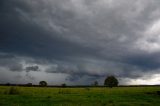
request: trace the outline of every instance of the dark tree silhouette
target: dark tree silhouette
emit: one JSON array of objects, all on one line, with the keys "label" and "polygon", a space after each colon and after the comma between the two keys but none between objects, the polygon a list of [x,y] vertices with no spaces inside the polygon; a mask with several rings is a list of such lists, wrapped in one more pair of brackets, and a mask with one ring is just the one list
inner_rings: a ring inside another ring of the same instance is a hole
[{"label": "dark tree silhouette", "polygon": [[64,83],[60,86],[64,87],[68,86]]},{"label": "dark tree silhouette", "polygon": [[98,81],[95,81],[94,84],[94,86],[98,86]]},{"label": "dark tree silhouette", "polygon": [[6,86],[10,86],[11,84],[10,83],[6,83]]},{"label": "dark tree silhouette", "polygon": [[44,87],[47,86],[47,82],[45,81],[41,81],[40,80],[39,85]]},{"label": "dark tree silhouette", "polygon": [[32,83],[27,83],[26,86],[31,87],[32,85]]},{"label": "dark tree silhouette", "polygon": [[118,85],[118,80],[113,76],[109,76],[105,79],[104,84],[104,85],[112,88],[113,87],[119,86]]}]

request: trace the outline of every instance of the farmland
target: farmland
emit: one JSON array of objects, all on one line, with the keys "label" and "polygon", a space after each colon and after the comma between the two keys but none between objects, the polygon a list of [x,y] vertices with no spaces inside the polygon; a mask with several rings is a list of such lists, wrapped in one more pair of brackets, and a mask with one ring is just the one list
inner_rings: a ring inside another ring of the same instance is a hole
[{"label": "farmland", "polygon": [[0,106],[143,106],[141,105],[148,106],[159,106],[160,102],[160,95],[156,91],[160,91],[160,87],[159,86],[155,87],[116,87],[112,88],[98,87],[70,88],[66,88],[38,87],[16,87],[4,86],[0,86]]}]

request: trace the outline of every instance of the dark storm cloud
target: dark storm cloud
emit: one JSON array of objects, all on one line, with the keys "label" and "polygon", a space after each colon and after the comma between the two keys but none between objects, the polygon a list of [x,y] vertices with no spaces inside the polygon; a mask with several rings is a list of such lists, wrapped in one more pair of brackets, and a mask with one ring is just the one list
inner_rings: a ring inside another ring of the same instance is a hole
[{"label": "dark storm cloud", "polygon": [[11,71],[23,71],[23,67],[19,60],[13,55],[12,54],[8,54],[0,53],[0,67],[5,67],[9,69]]},{"label": "dark storm cloud", "polygon": [[108,75],[114,75],[120,78],[141,78],[146,73],[155,74],[159,74],[160,64],[159,58],[160,46],[160,38],[159,34],[160,22],[160,7],[159,9],[160,2],[155,0],[122,0],[120,1],[112,0],[44,0],[5,0],[1,0],[0,4],[0,68],[4,67],[11,71],[27,71],[26,76],[36,71],[42,74],[59,74],[57,73],[70,75],[66,79],[75,82],[82,79],[86,80],[101,79]]},{"label": "dark storm cloud", "polygon": [[35,23],[31,20],[24,21],[22,20],[20,15],[16,10],[16,8],[19,8],[26,12],[30,12],[26,10],[29,10],[26,6],[22,1],[18,1],[16,0],[12,1],[8,0],[8,2],[5,2],[3,8],[5,8],[4,10],[2,9],[1,13],[1,17],[2,17],[0,21],[1,25],[0,31],[2,36],[0,36],[1,42],[0,41],[0,46],[1,52],[9,52],[21,55],[25,55],[34,57],[38,57],[51,59],[53,58],[57,59],[61,59],[65,58],[66,55],[75,55],[79,54],[80,55],[85,53],[86,54],[92,51],[92,49],[90,49],[89,51],[87,47],[81,47],[80,45],[74,44],[58,37],[59,35],[58,33],[54,32],[51,33],[50,31],[46,30]]},{"label": "dark storm cloud", "polygon": [[137,54],[130,56],[127,58],[126,57],[126,62],[129,64],[134,65],[140,68],[141,69],[143,69],[145,71],[149,71],[153,70],[158,69],[160,68],[160,60],[159,55],[160,57],[159,53],[158,51],[158,53],[148,54],[143,53],[145,54]]},{"label": "dark storm cloud", "polygon": [[30,66],[26,67],[26,71],[28,72],[31,71],[39,71],[39,67],[37,66]]},{"label": "dark storm cloud", "polygon": [[73,63],[69,65],[69,64],[62,63],[64,64],[62,64],[58,64],[54,66],[53,66],[46,70],[47,73],[59,73],[66,74],[70,75],[66,78],[66,80],[73,81],[80,80],[81,78],[86,76],[90,78],[94,78],[97,79],[105,77],[107,75],[105,75],[101,73],[100,72],[99,74],[95,72],[100,70],[93,69],[93,71],[91,66],[90,69],[86,69],[88,68],[82,65],[79,65],[77,66],[73,64]]}]

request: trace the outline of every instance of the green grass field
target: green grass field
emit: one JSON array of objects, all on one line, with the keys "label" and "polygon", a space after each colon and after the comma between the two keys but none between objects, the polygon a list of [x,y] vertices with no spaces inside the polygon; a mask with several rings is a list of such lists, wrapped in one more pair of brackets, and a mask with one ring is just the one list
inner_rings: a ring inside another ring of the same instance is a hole
[{"label": "green grass field", "polygon": [[[1,86],[0,89],[0,106],[160,106],[160,95],[157,94],[157,91],[160,91],[160,87],[126,87],[106,88],[51,88],[31,87],[17,87],[14,90],[10,87],[5,86]],[[10,90],[12,89],[13,91]]]}]

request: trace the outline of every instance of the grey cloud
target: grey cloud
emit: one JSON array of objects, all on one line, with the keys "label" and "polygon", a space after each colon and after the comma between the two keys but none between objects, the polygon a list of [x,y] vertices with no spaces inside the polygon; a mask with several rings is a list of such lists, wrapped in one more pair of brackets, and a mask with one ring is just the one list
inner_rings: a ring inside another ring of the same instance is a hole
[{"label": "grey cloud", "polygon": [[33,82],[36,78],[35,77],[31,75],[32,74],[28,72],[25,74],[26,78],[31,79]]},{"label": "grey cloud", "polygon": [[9,69],[11,71],[23,71],[23,67],[21,63],[20,64],[20,60],[13,55],[11,54],[0,53],[0,67],[5,67]]},{"label": "grey cloud", "polygon": [[59,63],[61,64],[56,64],[52,66],[45,70],[47,71],[44,72],[49,73],[54,73],[52,74],[57,73],[66,74],[70,75],[66,78],[66,80],[73,81],[79,80],[83,77],[87,77],[85,76],[97,78],[102,77],[106,76],[101,74],[103,73],[96,74],[98,73],[95,72],[100,70],[92,70],[91,66],[90,69],[87,69],[87,67],[83,65],[85,65],[84,63],[82,66],[82,63],[78,64],[70,63],[71,64],[65,63]]},{"label": "grey cloud", "polygon": [[158,69],[160,68],[159,63],[160,65],[159,56],[159,52],[151,53],[153,54],[143,52],[139,52],[139,53],[133,55],[132,53],[132,55],[128,55],[128,57],[124,58],[124,62],[125,62],[131,65],[136,66],[140,69],[145,71],[149,71],[153,70]]},{"label": "grey cloud", "polygon": [[[50,31],[46,29],[39,25],[40,24],[34,21],[39,21],[38,17],[34,17],[37,19],[33,19],[32,13],[30,6],[28,3],[23,3],[26,1],[21,1],[17,0],[11,1],[10,0],[7,2],[5,2],[4,7],[7,10],[2,11],[2,14],[5,14],[0,16],[3,18],[0,21],[1,25],[1,29],[0,30],[1,34],[6,36],[0,36],[1,42],[0,48],[2,52],[7,52],[16,54],[21,55],[30,56],[35,58],[39,58],[55,59],[59,59],[57,60],[63,59],[69,56],[91,54],[91,52],[95,50],[94,49],[79,45],[66,40],[62,38],[61,38],[59,33],[55,31]],[[24,19],[23,12],[27,15],[28,13],[28,17],[32,19],[27,20],[29,19]],[[34,15],[39,15],[36,13],[40,13],[41,12],[36,12]],[[56,20],[60,19],[58,16]],[[37,6],[40,3],[36,2],[34,3],[38,3]],[[56,17],[56,14],[53,16]],[[17,12],[17,8],[19,8],[18,10]],[[64,15],[63,12],[62,15]],[[9,17],[7,16],[10,15]],[[42,23],[44,22],[39,22]]]},{"label": "grey cloud", "polygon": [[[55,74],[60,73],[70,75],[66,79],[74,82],[84,78],[84,80],[95,78],[102,79],[109,74],[113,74],[120,78],[141,78],[145,72],[155,73],[159,73],[159,49],[155,52],[151,52],[147,49],[143,50],[142,47],[152,47],[152,44],[156,48],[160,48],[160,45],[158,44],[159,38],[154,35],[151,40],[146,40],[148,36],[152,36],[152,33],[147,33],[147,30],[152,28],[155,22],[159,21],[160,13],[159,14],[160,8],[159,9],[160,2],[156,0],[123,0],[119,1],[113,0],[75,0],[77,1],[71,0],[68,1],[64,0],[37,0],[39,1],[31,0],[0,0],[0,13],[1,11],[0,20],[0,52],[11,55],[0,55],[0,66],[7,67],[13,71],[18,71],[23,70],[21,62],[24,61],[28,64],[37,64],[37,66],[31,66],[24,68],[27,72],[34,71],[38,71],[39,73],[43,73],[38,65],[51,66],[45,72]],[[31,58],[31,60],[26,60],[26,58],[22,58],[22,60],[16,60],[16,56],[19,56]]]},{"label": "grey cloud", "polygon": [[9,66],[11,71],[23,71],[23,69],[22,64],[16,63],[18,64],[13,64],[10,66]]},{"label": "grey cloud", "polygon": [[[89,60],[88,61],[84,60],[79,60],[78,62],[74,62],[69,64],[64,62],[59,64],[54,64],[56,65],[51,66],[44,72],[49,73],[55,74],[56,73],[66,74],[70,75],[66,78],[66,80],[73,81],[77,81],[87,77],[89,78],[88,81],[92,79],[96,80],[100,79],[104,79],[106,76],[111,75],[116,75],[114,76],[121,78],[130,76],[128,77],[133,78],[138,78],[142,76],[144,74],[142,73],[138,73],[140,74],[131,73],[138,69],[139,68],[136,68],[131,65],[119,63],[115,64],[113,60],[113,62],[109,61],[105,61]],[[138,71],[141,72],[141,70]]]},{"label": "grey cloud", "polygon": [[31,71],[39,71],[39,67],[37,66],[30,66],[26,67],[26,71],[28,72]]}]

